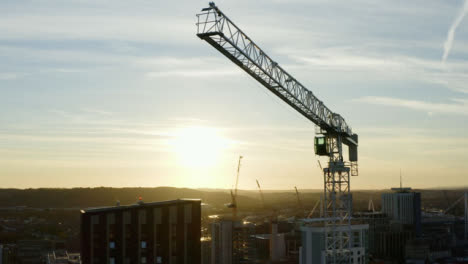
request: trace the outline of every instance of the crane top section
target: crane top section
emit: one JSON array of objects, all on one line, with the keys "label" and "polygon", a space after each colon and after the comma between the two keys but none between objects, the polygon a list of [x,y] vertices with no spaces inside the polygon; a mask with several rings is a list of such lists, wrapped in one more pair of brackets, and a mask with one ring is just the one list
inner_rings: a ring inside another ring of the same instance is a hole
[{"label": "crane top section", "polygon": [[343,143],[349,146],[357,147],[358,141],[357,134],[353,134],[351,128],[339,114],[333,112],[309,90],[281,67],[273,60],[238,27],[211,1],[209,7],[202,9],[202,13],[197,14],[197,36],[206,41],[236,64],[272,92],[318,126],[321,130],[321,133],[328,134],[335,136],[342,136]]}]

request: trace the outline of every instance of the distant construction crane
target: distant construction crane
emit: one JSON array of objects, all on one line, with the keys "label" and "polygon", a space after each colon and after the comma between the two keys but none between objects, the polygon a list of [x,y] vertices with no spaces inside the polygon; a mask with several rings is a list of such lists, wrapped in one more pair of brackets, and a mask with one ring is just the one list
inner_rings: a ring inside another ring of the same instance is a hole
[{"label": "distant construction crane", "polygon": [[266,208],[266,206],[263,192],[262,191],[261,187],[258,180],[256,178],[256,181],[258,188],[262,204],[263,208]]},{"label": "distant construction crane", "polygon": [[[197,36],[211,45],[269,90],[317,126],[317,134],[315,138],[315,155],[329,157],[328,167],[323,169],[324,183],[325,242],[324,249],[326,263],[351,263],[351,227],[352,203],[350,189],[350,176],[358,176],[357,162],[358,158],[358,135],[353,133],[343,117],[332,111],[309,90],[274,61],[218,8],[214,3],[210,2],[209,7],[202,9],[202,13],[197,15]],[[348,146],[349,156],[349,162],[345,162],[343,156],[343,144]]]},{"label": "distant construction crane", "polygon": [[444,190],[442,191],[447,204],[447,208],[450,207],[450,202],[447,194],[447,190]]},{"label": "distant construction crane", "polygon": [[237,198],[238,184],[240,171],[241,163],[243,156],[239,156],[237,170],[235,187],[233,191],[232,188],[230,192],[231,196],[231,203],[230,203],[226,205],[227,207],[232,209],[232,214],[233,220],[236,220],[237,218]]},{"label": "distant construction crane", "polygon": [[301,201],[299,193],[297,188],[295,185],[294,189],[295,187],[296,198],[297,196],[297,201],[299,209],[303,209],[304,208],[303,205],[302,201]]},{"label": "distant construction crane", "polygon": [[461,196],[455,201],[455,202],[450,205],[444,210],[444,214],[448,213],[450,211],[456,207],[459,203],[465,199],[465,194]]},{"label": "distant construction crane", "polygon": [[468,192],[464,192],[464,194],[460,197],[451,205],[446,209],[444,210],[444,214],[448,213],[451,210],[456,206],[462,201],[464,201],[464,227],[465,225],[464,239],[465,241],[468,240]]},{"label": "distant construction crane", "polygon": [[371,196],[369,199],[368,206],[368,210],[369,212],[373,212],[374,213],[375,211],[374,204]]},{"label": "distant construction crane", "polygon": [[319,197],[321,198],[317,200],[314,206],[307,216],[307,218],[312,218],[314,214],[317,207],[320,206],[320,208],[319,217],[322,218],[323,216],[323,210],[322,197]]}]

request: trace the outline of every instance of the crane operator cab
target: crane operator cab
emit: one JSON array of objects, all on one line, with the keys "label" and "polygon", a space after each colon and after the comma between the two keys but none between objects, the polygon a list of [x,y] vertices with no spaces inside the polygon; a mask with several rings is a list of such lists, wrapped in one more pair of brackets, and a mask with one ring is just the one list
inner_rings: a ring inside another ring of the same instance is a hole
[{"label": "crane operator cab", "polygon": [[315,139],[315,145],[314,143],[315,149],[315,153],[316,155],[325,156],[329,156],[329,147],[327,138],[325,136],[321,135],[322,136],[316,136]]}]

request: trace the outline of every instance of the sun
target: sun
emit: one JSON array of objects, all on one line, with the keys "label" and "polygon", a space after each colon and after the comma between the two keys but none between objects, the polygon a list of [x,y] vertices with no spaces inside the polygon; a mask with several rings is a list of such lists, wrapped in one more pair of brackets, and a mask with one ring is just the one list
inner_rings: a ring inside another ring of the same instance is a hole
[{"label": "sun", "polygon": [[186,167],[195,168],[205,168],[214,167],[218,161],[219,157],[222,153],[229,145],[229,140],[223,137],[218,129],[207,127],[195,126],[193,127],[185,127],[180,129],[175,132],[170,144],[180,160],[181,164]]}]

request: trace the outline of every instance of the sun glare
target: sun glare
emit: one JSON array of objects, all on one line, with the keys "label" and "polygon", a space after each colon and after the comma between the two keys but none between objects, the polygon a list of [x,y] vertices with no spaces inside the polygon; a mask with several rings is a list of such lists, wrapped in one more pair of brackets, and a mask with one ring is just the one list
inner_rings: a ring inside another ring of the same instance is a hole
[{"label": "sun glare", "polygon": [[186,127],[179,130],[175,133],[175,136],[171,142],[172,147],[177,154],[183,166],[195,168],[203,168],[212,167],[216,165],[218,158],[229,145],[229,141],[221,136],[218,130],[210,127]]}]

